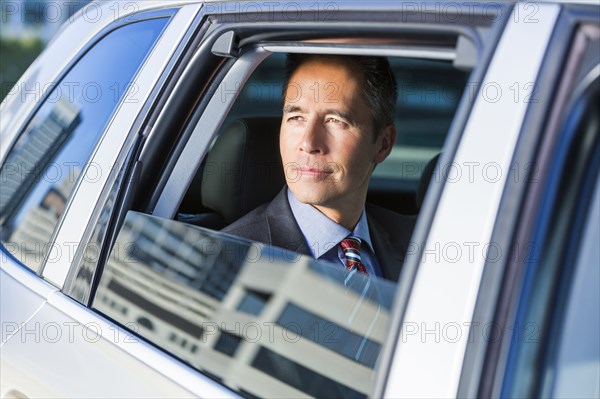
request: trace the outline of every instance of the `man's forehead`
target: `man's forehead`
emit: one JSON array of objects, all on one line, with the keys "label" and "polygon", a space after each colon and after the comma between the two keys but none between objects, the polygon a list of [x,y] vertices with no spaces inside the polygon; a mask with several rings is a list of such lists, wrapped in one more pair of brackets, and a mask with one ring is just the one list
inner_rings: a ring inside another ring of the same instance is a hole
[{"label": "man's forehead", "polygon": [[360,93],[362,92],[360,78],[343,64],[337,64],[333,65],[314,62],[310,61],[312,65],[304,64],[297,69],[291,77],[287,84],[284,98],[285,104],[294,103],[300,105],[302,102],[311,103],[315,102],[334,105],[337,109],[342,103],[362,101]]},{"label": "man's forehead", "polygon": [[350,60],[346,60],[340,57],[334,58],[311,58],[306,60],[299,65],[292,75],[292,79],[299,74],[308,75],[312,74],[319,76],[324,72],[332,72],[346,75],[345,78],[356,80],[361,80],[363,75],[357,65]]},{"label": "man's forehead", "polygon": [[351,98],[341,95],[342,96],[334,95],[328,96],[327,93],[321,94],[299,87],[295,90],[292,86],[286,95],[283,107],[283,111],[287,113],[296,112],[303,112],[307,113],[312,110],[316,110],[320,113],[328,113],[340,115],[348,115],[354,112],[359,112],[363,105],[360,98]]}]

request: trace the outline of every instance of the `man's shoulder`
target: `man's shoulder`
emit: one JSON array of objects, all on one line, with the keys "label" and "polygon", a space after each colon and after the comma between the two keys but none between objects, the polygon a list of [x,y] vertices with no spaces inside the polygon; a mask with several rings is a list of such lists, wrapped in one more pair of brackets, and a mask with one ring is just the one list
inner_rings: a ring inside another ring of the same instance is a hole
[{"label": "man's shoulder", "polygon": [[222,229],[223,232],[246,237],[251,239],[255,236],[260,234],[265,228],[267,224],[266,210],[270,203],[266,203],[251,211],[231,224]]}]

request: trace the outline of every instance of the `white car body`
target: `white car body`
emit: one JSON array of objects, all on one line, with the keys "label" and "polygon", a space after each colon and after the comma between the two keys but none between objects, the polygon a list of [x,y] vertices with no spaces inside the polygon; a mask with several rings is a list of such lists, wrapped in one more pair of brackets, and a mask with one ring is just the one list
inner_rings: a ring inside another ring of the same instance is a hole
[{"label": "white car body", "polygon": [[[485,369],[488,381],[481,377],[486,349],[473,343],[494,320],[491,311],[483,314],[486,302],[482,294],[494,240],[511,226],[498,231],[507,209],[506,193],[512,182],[510,171],[533,123],[539,104],[521,100],[541,85],[572,78],[566,74],[548,72],[554,41],[564,27],[564,4],[551,2],[496,5],[504,12],[511,12],[489,30],[499,35],[495,44],[492,33],[481,36],[485,52],[477,58],[478,80],[469,102],[464,99],[459,111],[464,119],[454,124],[447,140],[456,150],[443,151],[442,162],[458,164],[463,175],[438,183],[435,190],[430,192],[421,208],[430,216],[419,218],[414,235],[421,244],[408,255],[390,319],[383,352],[369,397],[457,397],[481,395],[511,395],[503,367],[509,360],[509,343],[502,337],[495,360],[500,365],[495,372]],[[74,265],[80,262],[99,213],[117,179],[116,174],[100,173],[97,178],[78,180],[52,238],[51,251],[37,273],[30,271],[3,247],[0,269],[2,327],[0,393],[3,398],[68,397],[236,397],[241,394],[219,383],[116,322],[70,296]],[[0,108],[0,164],[4,163],[24,128],[51,86],[90,45],[119,19],[154,10],[174,9],[172,18],[135,74],[136,102],[121,101],[105,127],[82,174],[125,168],[136,137],[127,133],[139,128],[138,115],[147,112],[148,105],[157,102],[157,88],[163,86],[174,57],[181,57],[184,42],[190,40],[205,14],[240,12],[248,3],[203,3],[195,1],[143,1],[137,2],[101,2],[84,8],[73,21],[69,21],[18,82]],[[200,133],[219,129],[224,117],[200,119],[154,207],[153,215],[171,220],[179,205],[169,200],[180,197],[187,190],[191,177],[180,178],[198,148],[208,148],[213,136]],[[252,51],[222,78],[243,82],[262,59],[279,48],[273,43]],[[600,363],[567,362],[564,352],[556,368],[584,380],[583,385],[600,387],[596,371],[600,372]],[[358,10],[368,19],[373,10],[423,11],[418,3],[366,4],[350,2],[336,4],[339,10]],[[584,243],[585,264],[597,262],[595,271],[577,285],[597,279],[600,254],[588,242],[598,236],[598,221],[589,216]],[[551,389],[542,391],[553,396],[576,391],[561,373]],[[206,105],[205,115],[214,115],[226,107],[218,93]],[[599,31],[598,3],[582,11],[597,15],[585,22]],[[255,6],[265,13],[283,9],[286,4],[265,3]],[[597,216],[599,184],[596,177],[595,196],[587,214]],[[599,331],[597,315],[587,315],[591,336]],[[510,305],[507,320],[515,319],[518,306]],[[304,11],[312,9],[310,2],[293,3]],[[160,114],[156,123],[144,127],[146,136],[151,137]],[[599,79],[600,66],[595,66],[589,80]],[[286,395],[291,391],[272,389],[270,396]],[[586,299],[598,311],[597,295]],[[515,293],[524,281],[518,278],[514,281]],[[444,9],[440,2],[437,8],[431,4],[434,13]],[[447,14],[459,6],[448,3]],[[401,54],[403,50],[391,50],[392,55]],[[490,292],[499,292],[500,282]],[[183,77],[174,90],[185,84]],[[541,96],[549,94],[541,87]],[[509,330],[505,325],[500,336]]]}]

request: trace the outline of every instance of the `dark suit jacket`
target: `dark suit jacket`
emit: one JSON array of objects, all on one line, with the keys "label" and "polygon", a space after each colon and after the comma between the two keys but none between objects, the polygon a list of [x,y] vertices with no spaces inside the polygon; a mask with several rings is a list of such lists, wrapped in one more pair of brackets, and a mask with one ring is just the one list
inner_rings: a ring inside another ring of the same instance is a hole
[{"label": "dark suit jacket", "polygon": [[[294,251],[306,255],[311,255],[303,235],[295,219],[287,198],[287,186],[270,203],[264,204],[222,230],[224,232],[243,237],[259,242]],[[367,204],[366,209],[369,230],[375,252],[385,278],[393,281],[397,281],[413,230],[416,218],[412,216],[401,215],[380,207]]]}]

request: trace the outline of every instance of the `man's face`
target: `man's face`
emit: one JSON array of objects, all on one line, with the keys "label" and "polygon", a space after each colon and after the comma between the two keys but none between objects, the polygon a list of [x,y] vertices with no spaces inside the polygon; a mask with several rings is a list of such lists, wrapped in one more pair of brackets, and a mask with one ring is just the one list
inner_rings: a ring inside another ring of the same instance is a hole
[{"label": "man's face", "polygon": [[311,204],[329,216],[323,209],[336,209],[342,212],[347,209],[363,209],[369,181],[375,164],[387,158],[395,138],[394,126],[388,126],[374,142],[373,119],[361,91],[362,77],[360,73],[336,61],[326,60],[311,60],[301,65],[292,76],[286,94],[280,136],[280,149],[288,186],[300,202]]}]

